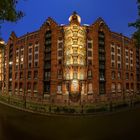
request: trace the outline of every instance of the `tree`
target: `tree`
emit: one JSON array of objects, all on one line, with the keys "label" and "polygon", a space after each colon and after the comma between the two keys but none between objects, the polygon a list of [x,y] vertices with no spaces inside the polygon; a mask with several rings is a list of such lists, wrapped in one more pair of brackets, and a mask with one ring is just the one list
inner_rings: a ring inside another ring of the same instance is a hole
[{"label": "tree", "polygon": [[137,0],[138,8],[138,19],[133,23],[129,23],[129,26],[135,27],[136,29],[136,30],[133,35],[134,39],[136,39],[136,44],[139,48],[140,46],[140,0]]},{"label": "tree", "polygon": [[16,9],[16,5],[18,4],[18,0],[0,0],[0,23],[3,23],[4,21],[15,22],[24,16],[24,13],[21,11]]}]

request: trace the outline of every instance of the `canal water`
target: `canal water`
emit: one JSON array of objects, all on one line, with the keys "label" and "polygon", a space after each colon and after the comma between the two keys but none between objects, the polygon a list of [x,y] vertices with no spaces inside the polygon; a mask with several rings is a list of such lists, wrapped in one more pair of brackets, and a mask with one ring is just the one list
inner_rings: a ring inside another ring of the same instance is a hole
[{"label": "canal water", "polygon": [[128,111],[129,110],[126,111],[115,113],[108,115],[87,116],[79,117],[74,117],[54,116],[43,116],[30,113],[24,112],[11,108],[8,107],[4,105],[0,104],[0,140],[139,140],[140,138],[139,132],[140,130],[140,109],[135,109]]}]

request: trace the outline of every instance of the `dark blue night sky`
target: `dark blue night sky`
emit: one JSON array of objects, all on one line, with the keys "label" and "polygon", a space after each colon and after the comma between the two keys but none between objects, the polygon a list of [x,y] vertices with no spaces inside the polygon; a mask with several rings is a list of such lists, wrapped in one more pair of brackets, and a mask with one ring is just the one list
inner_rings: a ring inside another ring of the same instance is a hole
[{"label": "dark blue night sky", "polygon": [[110,28],[111,30],[119,33],[123,33],[125,35],[130,37],[134,30],[134,28],[129,28],[127,23],[135,21],[137,17],[137,9],[136,0],[24,0],[20,0],[20,1],[17,8],[22,10],[25,12],[26,16],[22,19],[16,23],[7,23],[2,24],[1,35],[2,33],[2,38],[6,41],[7,41],[11,32],[11,31],[15,31],[18,37],[19,36],[33,31],[38,30],[43,23],[49,16],[53,18],[58,24],[68,24],[68,19],[72,12],[75,11],[81,16],[82,20],[82,24],[92,24],[98,17],[102,17]]}]

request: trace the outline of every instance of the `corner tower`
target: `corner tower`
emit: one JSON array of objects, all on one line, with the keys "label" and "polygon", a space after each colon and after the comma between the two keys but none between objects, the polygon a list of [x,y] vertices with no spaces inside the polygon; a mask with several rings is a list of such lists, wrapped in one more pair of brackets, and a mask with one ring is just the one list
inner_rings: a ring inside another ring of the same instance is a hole
[{"label": "corner tower", "polygon": [[84,81],[85,79],[86,81],[86,29],[85,27],[80,25],[81,21],[81,19],[79,15],[75,12],[69,17],[69,20],[70,24],[64,27],[64,76],[66,90],[64,91],[69,95],[69,99],[78,101],[76,100],[80,99],[81,94],[84,93],[85,86]]}]

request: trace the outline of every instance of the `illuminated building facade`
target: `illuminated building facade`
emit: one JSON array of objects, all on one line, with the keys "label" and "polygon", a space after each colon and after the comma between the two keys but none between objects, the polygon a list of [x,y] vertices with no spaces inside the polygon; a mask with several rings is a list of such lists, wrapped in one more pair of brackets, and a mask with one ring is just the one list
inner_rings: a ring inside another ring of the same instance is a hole
[{"label": "illuminated building facade", "polygon": [[6,72],[5,86],[3,92],[8,93],[11,95],[24,96],[28,98],[41,98],[55,102],[69,103],[74,102],[89,102],[104,101],[110,98],[121,98],[133,96],[137,92],[136,73],[136,50],[133,40],[120,34],[111,31],[104,21],[100,17],[91,25],[81,25],[81,17],[75,12],[70,16],[68,25],[58,25],[52,18],[48,18],[40,28],[39,30],[25,35],[18,38],[13,31],[7,44],[6,51]]},{"label": "illuminated building facade", "polygon": [[4,53],[5,47],[5,43],[0,37],[0,92],[1,92],[4,78]]}]

